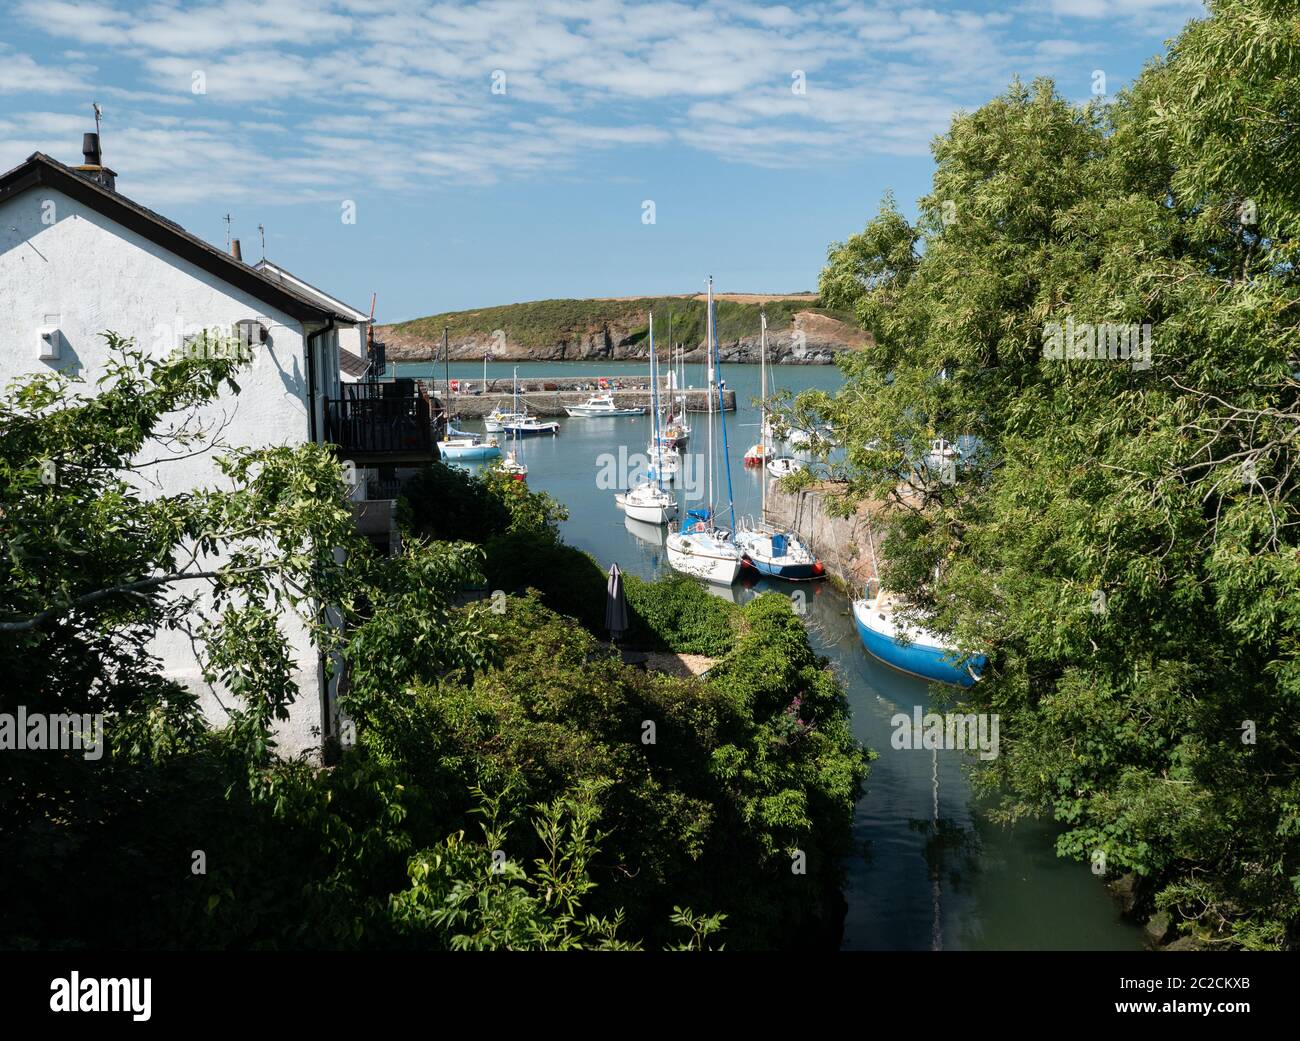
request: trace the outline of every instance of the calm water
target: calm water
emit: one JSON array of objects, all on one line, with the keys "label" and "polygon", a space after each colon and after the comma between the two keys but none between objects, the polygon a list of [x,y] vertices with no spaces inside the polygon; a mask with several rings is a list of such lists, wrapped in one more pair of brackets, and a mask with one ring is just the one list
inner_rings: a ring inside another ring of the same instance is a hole
[{"label": "calm water", "polygon": [[[926,685],[878,663],[863,651],[854,628],[846,599],[827,585],[745,581],[715,593],[740,602],[764,591],[804,592],[812,645],[830,660],[848,692],[856,738],[879,753],[855,816],[855,854],[847,864],[844,949],[1139,949],[1140,930],[1122,921],[1106,890],[1083,865],[1056,859],[1053,849],[1055,832],[1050,824],[1023,825],[1010,832],[986,821],[974,806],[964,772],[970,756],[958,751],[893,750],[890,716],[929,704]],[[530,487],[550,493],[570,509],[562,531],[567,542],[591,553],[602,563],[649,578],[671,573],[663,543],[666,530],[628,521],[614,505],[611,492],[596,487],[597,457],[624,447],[629,455],[643,452],[650,435],[650,417],[614,419],[561,419],[561,434],[522,442]],[[759,415],[750,402],[759,392],[759,367],[737,365],[724,369],[724,378],[737,392],[738,411],[726,416],[737,516],[760,512],[759,476],[740,465],[745,450],[758,439]],[[529,363],[517,365],[520,377],[550,374],[626,377],[646,375],[643,363]],[[769,390],[834,389],[842,378],[833,367],[780,366],[769,369]],[[691,452],[705,451],[707,416],[692,415]],[[451,377],[474,380],[482,375],[482,363],[452,363]],[[509,378],[514,364],[489,364],[489,378]],[[430,375],[425,363],[400,365],[401,375]],[[699,366],[688,368],[685,383],[700,386],[704,381]],[[468,430],[482,429],[475,421],[460,424]]]}]

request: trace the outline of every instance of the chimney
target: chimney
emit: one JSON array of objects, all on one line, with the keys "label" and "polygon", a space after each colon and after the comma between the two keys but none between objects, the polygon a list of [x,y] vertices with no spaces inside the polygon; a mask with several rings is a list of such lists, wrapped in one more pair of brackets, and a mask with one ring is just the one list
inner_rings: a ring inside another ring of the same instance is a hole
[{"label": "chimney", "polygon": [[240,240],[236,238],[232,240],[231,247],[231,253],[235,260],[242,262],[242,254]]},{"label": "chimney", "polygon": [[110,190],[115,190],[115,172],[103,165],[99,134],[90,132],[83,135],[83,164],[74,168],[78,173]]}]

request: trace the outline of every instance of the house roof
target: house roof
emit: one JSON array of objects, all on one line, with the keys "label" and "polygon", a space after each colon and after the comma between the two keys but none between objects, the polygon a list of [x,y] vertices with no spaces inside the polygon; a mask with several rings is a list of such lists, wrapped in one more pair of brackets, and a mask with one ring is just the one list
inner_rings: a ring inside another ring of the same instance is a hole
[{"label": "house roof", "polygon": [[322,290],[277,264],[264,258],[253,267],[268,277],[298,293],[334,309],[337,313],[348,316],[350,321],[357,323],[371,320],[369,314],[351,306]]},{"label": "house roof", "polygon": [[45,154],[36,152],[20,165],[0,176],[0,203],[38,186],[49,187],[69,196],[233,286],[301,321],[325,321],[332,318],[351,324],[356,321],[349,308],[335,309],[250,266],[184,230],[180,225],[93,181]]},{"label": "house roof", "polygon": [[369,368],[369,364],[365,359],[350,352],[340,347],[338,352],[340,368],[343,373],[358,378],[364,376]]}]

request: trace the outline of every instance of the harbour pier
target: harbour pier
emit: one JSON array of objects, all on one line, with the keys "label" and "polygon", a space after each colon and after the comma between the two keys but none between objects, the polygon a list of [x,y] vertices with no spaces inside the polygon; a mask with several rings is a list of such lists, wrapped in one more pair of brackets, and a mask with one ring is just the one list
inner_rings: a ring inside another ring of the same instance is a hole
[{"label": "harbour pier", "polygon": [[[562,417],[568,415],[564,406],[581,404],[594,394],[611,393],[617,407],[650,409],[652,397],[649,378],[623,378],[606,380],[603,387],[595,377],[537,377],[519,378],[519,398],[530,414],[541,417]],[[421,378],[420,383],[440,402],[449,402],[451,412],[458,417],[468,419],[481,418],[495,409],[509,410],[513,403],[512,379],[496,377],[486,379],[452,379],[450,396],[444,379]],[[703,413],[708,411],[709,400],[706,388],[687,388],[678,393],[685,397],[687,412]],[[733,412],[736,408],[736,392],[725,387],[721,392],[723,410]],[[662,384],[659,390],[661,405],[667,403],[667,392]]]}]

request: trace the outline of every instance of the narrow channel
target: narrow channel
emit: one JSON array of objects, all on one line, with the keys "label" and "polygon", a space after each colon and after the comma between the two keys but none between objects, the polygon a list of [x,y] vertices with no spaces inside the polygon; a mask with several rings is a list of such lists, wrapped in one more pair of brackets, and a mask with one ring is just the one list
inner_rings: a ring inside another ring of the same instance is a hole
[{"label": "narrow channel", "polygon": [[[846,950],[1015,949],[1129,950],[1142,948],[1141,930],[1121,917],[1105,886],[1084,865],[1055,857],[1052,822],[1021,824],[1010,830],[990,822],[974,801],[965,773],[971,761],[969,752],[893,749],[891,717],[929,706],[927,685],[875,661],[862,649],[850,617],[848,600],[827,583],[797,584],[765,580],[713,591],[740,602],[767,590],[804,597],[805,619],[815,649],[830,660],[848,694],[857,739],[878,752],[854,820],[856,853],[845,864],[847,909],[842,944]],[[559,435],[522,441],[531,489],[548,492],[569,509],[569,519],[561,526],[565,541],[593,555],[604,568],[617,561],[621,569],[651,579],[671,572],[663,545],[665,530],[627,521],[613,503],[613,492],[598,487],[597,472],[603,454],[643,453],[649,438],[649,417],[562,419]],[[724,365],[723,378],[736,393],[737,411],[726,416],[737,516],[760,513],[760,473],[742,467],[743,452],[759,438],[758,366]],[[647,365],[637,362],[573,363],[489,363],[488,380],[509,381],[516,368],[521,379],[563,375],[645,380]],[[843,379],[832,366],[775,366],[769,371],[770,390],[835,389]],[[451,363],[450,376],[476,390],[483,373],[482,363]],[[402,363],[397,375],[443,377],[442,364]],[[699,415],[688,451],[704,452],[705,418]],[[700,386],[705,378],[697,365],[686,373],[686,383]],[[468,430],[482,430],[480,421],[459,423]]]}]

